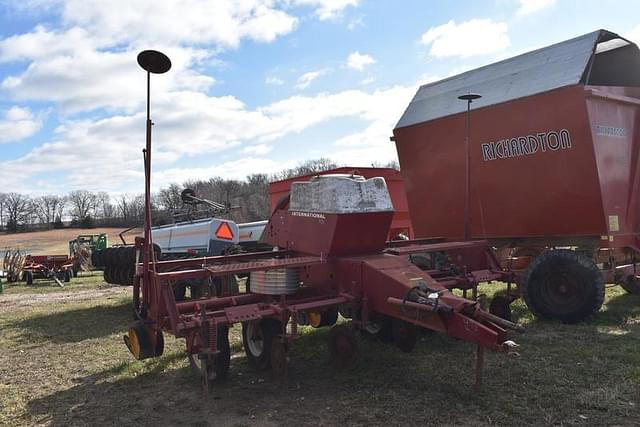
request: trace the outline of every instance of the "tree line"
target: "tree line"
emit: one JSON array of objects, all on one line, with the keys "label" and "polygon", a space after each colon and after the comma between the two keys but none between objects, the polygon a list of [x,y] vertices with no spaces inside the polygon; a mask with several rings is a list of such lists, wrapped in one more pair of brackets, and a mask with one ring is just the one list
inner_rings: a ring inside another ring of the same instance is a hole
[{"label": "tree line", "polygon": [[[115,197],[104,191],[94,192],[83,190],[74,190],[65,195],[55,195],[31,196],[16,192],[0,193],[0,230],[11,232],[43,230],[68,227],[92,228],[97,226],[106,227],[129,227],[141,225],[144,220],[144,194],[122,194]],[[180,184],[174,183],[152,195],[152,215],[155,226],[172,222],[174,213],[184,208],[181,196],[182,191],[188,188],[194,190],[198,197],[225,204],[231,208],[226,217],[237,222],[249,222],[268,218],[270,211],[268,188],[270,182],[316,173],[335,168],[339,165],[325,158],[306,161],[293,168],[269,175],[260,173],[248,175],[245,180],[235,180],[216,177],[206,180],[189,180]],[[399,169],[397,162],[391,162],[384,164],[374,164],[375,167],[390,167]]]}]

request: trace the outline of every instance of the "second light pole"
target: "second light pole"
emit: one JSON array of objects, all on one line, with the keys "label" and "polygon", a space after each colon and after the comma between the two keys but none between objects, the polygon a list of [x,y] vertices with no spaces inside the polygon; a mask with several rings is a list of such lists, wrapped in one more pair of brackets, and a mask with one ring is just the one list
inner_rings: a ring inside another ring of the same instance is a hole
[{"label": "second light pole", "polygon": [[463,100],[467,102],[466,123],[465,148],[465,190],[464,213],[464,241],[471,240],[470,195],[471,180],[470,167],[471,158],[470,141],[470,106],[473,101],[482,98],[480,94],[470,92],[466,94],[458,96],[458,99]]}]

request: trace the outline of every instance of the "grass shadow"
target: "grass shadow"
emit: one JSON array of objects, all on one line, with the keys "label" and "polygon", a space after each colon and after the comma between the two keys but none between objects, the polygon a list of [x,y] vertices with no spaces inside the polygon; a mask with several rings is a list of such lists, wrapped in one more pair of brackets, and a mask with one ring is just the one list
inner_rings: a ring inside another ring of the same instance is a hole
[{"label": "grass shadow", "polygon": [[114,305],[100,305],[64,311],[60,311],[49,314],[32,316],[9,323],[10,327],[16,328],[19,332],[17,339],[21,342],[35,343],[42,342],[65,343],[72,343],[105,336],[125,330],[128,323],[131,318],[131,305],[129,301],[124,300]]}]

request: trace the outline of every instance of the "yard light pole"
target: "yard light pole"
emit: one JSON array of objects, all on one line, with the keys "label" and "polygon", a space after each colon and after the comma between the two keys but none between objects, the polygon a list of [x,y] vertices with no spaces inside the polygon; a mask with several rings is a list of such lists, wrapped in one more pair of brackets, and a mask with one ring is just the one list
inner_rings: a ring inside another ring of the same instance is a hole
[{"label": "yard light pole", "polygon": [[467,101],[466,124],[465,147],[465,190],[464,213],[464,241],[471,240],[470,195],[471,180],[470,167],[471,152],[470,149],[470,106],[473,101],[482,98],[480,94],[470,92],[466,94],[458,96],[459,100]]},{"label": "yard light pole", "polygon": [[166,55],[158,51],[152,50],[146,50],[139,53],[137,57],[137,62],[147,73],[147,89],[146,110],[147,114],[146,123],[146,145],[143,151],[145,179],[145,217],[144,240],[144,257],[143,282],[144,286],[148,286],[150,280],[149,265],[153,258],[152,244],[151,239],[151,189],[151,131],[153,123],[150,118],[150,73],[161,74],[167,72],[171,67],[171,61]]}]

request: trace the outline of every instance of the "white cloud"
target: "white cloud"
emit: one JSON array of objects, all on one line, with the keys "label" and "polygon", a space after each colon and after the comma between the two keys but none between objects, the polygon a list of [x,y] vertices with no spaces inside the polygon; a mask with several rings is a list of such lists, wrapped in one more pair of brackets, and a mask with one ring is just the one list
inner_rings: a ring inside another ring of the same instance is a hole
[{"label": "white cloud", "polygon": [[[131,112],[143,104],[145,95],[144,74],[135,61],[137,52],[129,50],[116,52],[102,51],[87,41],[75,45],[76,32],[57,33],[36,31],[20,39],[18,45],[26,46],[21,57],[32,61],[25,71],[19,74],[6,77],[0,84],[0,93],[8,98],[20,101],[34,100],[55,102],[59,104],[63,112],[71,113],[102,108],[123,109]],[[164,92],[170,90],[207,90],[215,81],[213,77],[201,74],[192,70],[193,65],[207,57],[207,53],[200,49],[166,47],[162,49],[172,58],[172,72],[153,80],[154,89]],[[58,40],[65,52],[48,56],[36,46],[39,39],[49,39]],[[17,58],[17,54],[8,39],[6,45],[0,45],[0,60]]]},{"label": "white cloud", "polygon": [[640,24],[636,26],[626,35],[626,38],[640,46]]},{"label": "white cloud", "polygon": [[367,54],[362,54],[358,51],[355,51],[348,56],[346,65],[347,67],[355,70],[362,71],[365,66],[374,64],[376,62],[374,58]]},{"label": "white cloud", "polygon": [[34,118],[32,112],[27,108],[23,108],[15,106],[6,111],[4,118],[0,119],[0,144],[14,142],[22,140],[31,136],[38,132],[42,125],[41,120]]},{"label": "white cloud", "polygon": [[371,76],[368,77],[360,81],[361,85],[368,85],[374,82],[375,82],[375,78]]},{"label": "white cloud", "polygon": [[236,47],[244,37],[259,41],[273,41],[277,36],[291,32],[297,24],[297,18],[275,8],[273,1],[263,0],[246,0],[242,1],[230,0],[177,0],[159,3],[152,0],[114,0],[107,2],[93,2],[89,8],[84,0],[51,0],[61,5],[63,20],[71,26],[78,26],[85,28],[99,39],[113,42],[134,41],[139,45],[162,44],[175,45],[179,43],[201,44],[208,43],[224,47]]},{"label": "white cloud", "polygon": [[298,78],[297,81],[296,88],[302,90],[307,88],[313,81],[322,76],[328,73],[329,70],[325,69],[321,69],[319,70],[313,71],[305,73]]},{"label": "white cloud", "polygon": [[360,27],[364,27],[364,20],[362,16],[360,16],[349,21],[347,25],[347,29],[351,31],[352,31]]},{"label": "white cloud", "polygon": [[[371,92],[352,90],[309,97],[295,96],[252,110],[233,96],[211,97],[201,93],[184,91],[158,96],[152,107],[152,115],[155,123],[153,141],[154,188],[174,182],[202,176],[244,177],[252,171],[270,172],[287,168],[287,164],[260,157],[276,149],[280,138],[299,133],[313,126],[339,118],[352,118],[362,120],[365,124],[341,138],[332,152],[341,163],[352,163],[357,166],[366,166],[375,160],[394,159],[393,146],[388,140],[394,124],[415,92],[415,87],[407,86]],[[25,182],[38,180],[41,174],[63,172],[69,174],[58,183],[67,189],[107,190],[111,192],[140,191],[142,176],[141,148],[144,144],[144,111],[130,115],[120,115],[98,120],[67,120],[57,130],[52,142],[37,147],[21,158],[0,163],[0,182],[18,191],[34,192]],[[182,166],[192,158],[202,159],[204,155],[214,159],[212,166],[202,169]],[[248,157],[256,160],[251,168],[230,170],[234,160],[243,161]],[[294,163],[303,159],[290,159]]]},{"label": "white cloud", "polygon": [[246,147],[242,149],[242,153],[247,154],[258,156],[262,156],[267,154],[271,152],[273,150],[273,146],[272,145],[264,144],[258,144],[254,145],[251,145]]},{"label": "white cloud", "polygon": [[447,57],[467,57],[490,54],[500,52],[508,48],[510,44],[508,33],[508,27],[506,23],[496,22],[490,19],[473,19],[459,24],[452,20],[445,24],[431,28],[422,35],[421,40],[422,44],[430,46],[430,54],[438,58]]},{"label": "white cloud", "polygon": [[339,16],[343,10],[349,6],[357,7],[359,0],[293,0],[295,4],[312,6],[316,8],[315,12],[320,20],[324,20],[333,19]]},{"label": "white cloud", "polygon": [[273,85],[277,86],[285,84],[283,83],[285,82],[281,79],[277,77],[273,76],[269,76],[265,79],[265,83],[268,85]]},{"label": "white cloud", "polygon": [[517,16],[524,16],[535,13],[552,6],[556,3],[556,0],[519,0],[519,7],[516,13]]}]

